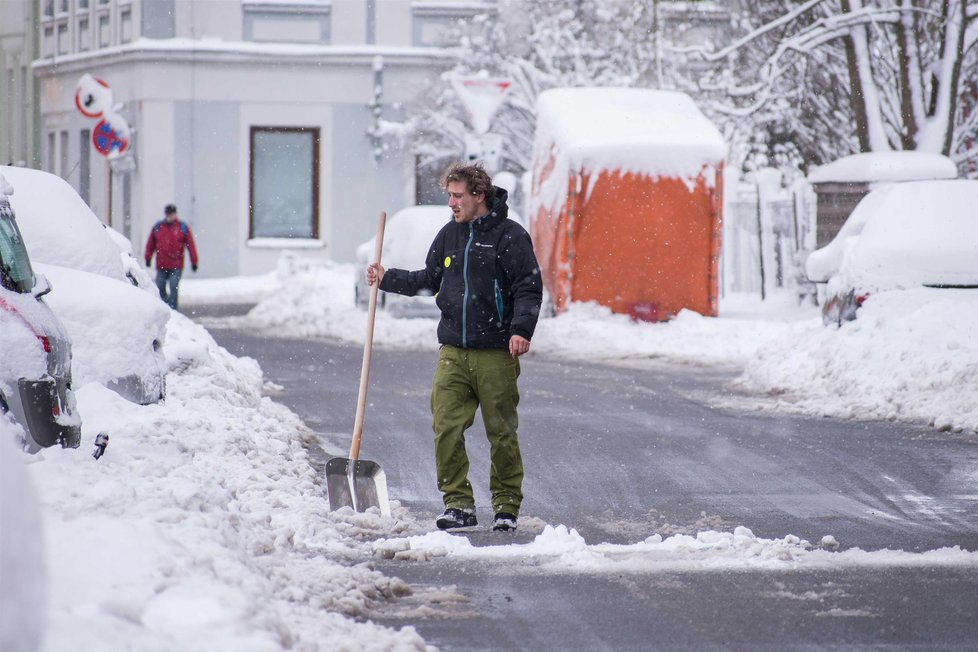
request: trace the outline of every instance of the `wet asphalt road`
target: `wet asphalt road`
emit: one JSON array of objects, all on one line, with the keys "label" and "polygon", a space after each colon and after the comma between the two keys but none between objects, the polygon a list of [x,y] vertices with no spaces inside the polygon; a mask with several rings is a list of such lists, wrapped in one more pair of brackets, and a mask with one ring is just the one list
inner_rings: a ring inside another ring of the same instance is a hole
[{"label": "wet asphalt road", "polygon": [[[664,535],[748,526],[759,537],[780,538],[792,534],[816,543],[832,534],[843,548],[925,550],[956,545],[978,551],[978,438],[904,424],[818,419],[712,407],[729,391],[730,372],[650,364],[641,369],[564,362],[524,357],[520,432],[526,470],[524,516],[576,528],[588,542],[634,543],[657,531]],[[871,567],[784,572],[677,572],[628,575],[557,575],[520,563],[463,562],[438,557],[430,562],[377,562],[378,569],[421,588],[454,585],[468,598],[463,617],[418,618],[379,614],[375,620],[393,626],[412,625],[432,644],[447,650],[827,649],[831,648],[978,649],[978,569],[923,566],[913,568]],[[384,350],[374,351],[362,456],[379,462],[387,474],[391,494],[422,518],[434,518],[442,507],[434,482],[428,394],[435,353]],[[326,451],[345,456],[349,445],[362,349],[332,342],[267,338],[208,325],[215,338],[232,353],[257,358],[267,378],[284,387],[276,399],[292,408],[321,438]],[[480,520],[491,520],[487,494],[488,450],[478,419],[468,438]],[[469,537],[478,545],[493,544],[501,534],[478,533]],[[533,535],[523,532],[505,541],[529,541]],[[191,308],[187,313],[214,314],[214,309]]]}]

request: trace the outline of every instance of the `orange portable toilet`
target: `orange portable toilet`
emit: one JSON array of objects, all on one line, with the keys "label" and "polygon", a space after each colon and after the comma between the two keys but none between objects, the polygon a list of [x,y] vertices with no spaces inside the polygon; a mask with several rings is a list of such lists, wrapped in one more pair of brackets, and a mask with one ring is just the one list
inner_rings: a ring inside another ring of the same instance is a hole
[{"label": "orange portable toilet", "polygon": [[637,319],[656,321],[670,318],[685,308],[711,317],[717,314],[722,195],[721,175],[726,146],[717,128],[705,118],[688,95],[676,92],[625,88],[566,88],[544,91],[538,98],[529,212],[530,228],[546,288],[558,313],[572,302],[594,301]]}]

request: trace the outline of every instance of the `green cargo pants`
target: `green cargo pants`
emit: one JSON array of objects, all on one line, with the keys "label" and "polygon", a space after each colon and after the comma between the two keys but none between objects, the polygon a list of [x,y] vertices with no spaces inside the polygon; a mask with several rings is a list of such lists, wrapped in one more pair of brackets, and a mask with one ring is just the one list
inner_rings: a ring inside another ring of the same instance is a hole
[{"label": "green cargo pants", "polygon": [[518,515],[522,497],[523,468],[517,434],[518,421],[517,408],[519,397],[517,382],[520,371],[520,362],[504,349],[465,349],[443,344],[434,376],[431,397],[438,487],[442,491],[445,506],[463,509],[475,507],[473,491],[468,478],[469,462],[465,447],[464,432],[473,423],[476,409],[480,408],[490,446],[490,491],[494,511]]}]

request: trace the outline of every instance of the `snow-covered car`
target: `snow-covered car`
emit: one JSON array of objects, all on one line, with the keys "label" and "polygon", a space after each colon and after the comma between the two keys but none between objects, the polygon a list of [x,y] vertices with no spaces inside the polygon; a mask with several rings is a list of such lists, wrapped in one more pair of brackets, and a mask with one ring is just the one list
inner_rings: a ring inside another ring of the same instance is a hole
[{"label": "snow-covered car", "polygon": [[158,290],[132,256],[131,246],[126,238],[103,224],[68,183],[59,177],[38,170],[0,166],[0,171],[15,189],[10,202],[17,214],[25,242],[35,263],[51,280],[54,290],[48,298],[50,306],[66,326],[74,348],[76,383],[100,382],[127,399],[140,404],[154,403],[164,398],[166,367],[162,350],[169,311],[159,298]]},{"label": "snow-covered car", "polygon": [[[402,209],[388,219],[385,229],[381,263],[386,268],[399,268],[416,270],[424,268],[429,247],[439,231],[452,217],[450,209],[445,205],[421,205]],[[391,315],[399,317],[438,317],[439,310],[430,296],[409,297],[381,291],[378,295],[378,308],[385,308]],[[356,256],[358,265],[354,290],[357,305],[365,309],[369,300],[369,290],[364,277],[364,268],[372,261],[376,241],[376,236],[358,246]]]},{"label": "snow-covered car", "polygon": [[25,431],[24,449],[31,453],[56,444],[66,447],[77,447],[80,441],[81,423],[72,389],[72,357],[71,342],[64,327],[42,297],[52,289],[47,279],[34,273],[29,256],[7,196],[12,191],[0,174],[0,412],[12,414]]},{"label": "snow-covered car", "polygon": [[53,289],[46,299],[63,324],[73,344],[74,376],[79,386],[89,382],[102,384],[132,402],[145,405],[158,402],[165,397],[166,362],[163,347],[170,311],[159,298],[141,290],[129,283],[79,270],[52,265],[38,264],[37,269],[49,279]]},{"label": "snow-covered car", "polygon": [[[399,210],[387,220],[384,237],[384,245],[381,262],[384,267],[416,270],[424,268],[429,249],[436,235],[452,217],[451,210],[445,205],[419,205]],[[422,317],[437,318],[441,314],[432,297],[423,295],[411,297],[380,291],[378,295],[378,308],[384,308],[394,317]],[[364,268],[371,262],[374,252],[376,236],[359,246],[356,253],[357,269],[354,291],[356,305],[365,310],[369,300],[369,290],[364,277]],[[511,210],[508,217],[522,224],[519,214]]]},{"label": "snow-covered car", "polygon": [[111,240],[115,243],[119,250],[122,269],[127,279],[134,285],[147,290],[152,294],[157,295],[158,291],[154,281],[144,267],[139,264],[139,260],[134,256],[131,242],[121,233],[109,226],[103,223],[102,226]]},{"label": "snow-covered car", "polygon": [[855,319],[858,308],[872,295],[884,292],[921,289],[937,292],[952,290],[978,291],[978,180],[937,180],[892,184],[872,191],[857,206],[833,240],[822,248],[811,253],[806,262],[806,274],[814,283],[825,283],[823,320],[827,325]]},{"label": "snow-covered car", "polygon": [[17,214],[23,236],[31,252],[33,262],[50,264],[82,270],[135,284],[149,292],[159,293],[152,281],[132,255],[131,245],[125,237],[102,223],[71,185],[58,176],[38,170],[9,166],[0,166],[0,172],[17,191],[10,198],[11,206]]}]

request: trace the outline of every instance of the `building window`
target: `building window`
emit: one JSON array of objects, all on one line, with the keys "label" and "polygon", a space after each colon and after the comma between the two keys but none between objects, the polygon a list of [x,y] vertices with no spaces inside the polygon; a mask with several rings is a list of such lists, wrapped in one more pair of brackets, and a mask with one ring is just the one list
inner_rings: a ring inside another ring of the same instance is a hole
[{"label": "building window", "polygon": [[83,52],[91,49],[91,33],[89,19],[87,18],[81,18],[78,22],[78,49]]},{"label": "building window", "polygon": [[68,14],[68,0],[58,0],[57,5],[57,10],[59,14]]},{"label": "building window", "polygon": [[70,52],[70,36],[67,22],[62,22],[57,25],[57,50],[58,54],[66,54]]},{"label": "building window", "polygon": [[109,13],[103,13],[98,18],[98,41],[99,47],[106,47],[110,45],[111,41],[111,25]]},{"label": "building window", "polygon": [[16,104],[15,99],[18,95],[13,91],[16,87],[16,68],[8,68],[7,70],[5,86],[0,93],[0,101],[5,103],[3,114],[4,119],[0,126],[5,134],[9,134],[7,141],[7,149],[3,154],[3,161],[10,162],[17,160],[14,155],[16,134],[15,131],[15,112]]},{"label": "building window", "polygon": [[[20,146],[19,150],[18,165],[28,165],[28,157],[40,161],[40,152],[29,152],[29,141],[31,132],[28,127],[29,121],[29,110],[19,110],[20,122],[16,134],[18,138]],[[31,79],[28,66],[23,64],[20,69],[19,79],[20,81],[20,98],[27,98],[30,89]]]},{"label": "building window", "polygon": [[44,0],[43,5],[42,13],[44,17],[53,17],[54,13],[54,0]]},{"label": "building window", "polygon": [[55,40],[54,36],[55,34],[53,25],[48,25],[43,28],[43,52],[44,56],[52,56],[55,51]]},{"label": "building window", "polygon": [[423,17],[425,18],[415,18],[414,22],[413,39],[414,46],[427,47],[445,45],[454,25],[451,19]]},{"label": "building window", "polygon": [[251,127],[250,139],[250,238],[318,238],[319,172],[319,128],[308,128]]},{"label": "building window", "polygon": [[259,3],[255,4],[245,4],[243,18],[243,33],[245,41],[266,42],[281,42],[327,44],[330,42],[330,6],[321,4],[311,5],[302,5],[298,10],[295,6],[270,3]]},{"label": "building window", "polygon": [[125,8],[120,11],[120,43],[129,43],[132,39],[132,13],[131,8]]},{"label": "building window", "polygon": [[162,39],[175,37],[175,0],[155,0],[149,3],[143,2],[139,13],[140,21],[140,37]]},{"label": "building window", "polygon": [[47,171],[53,174],[56,174],[56,169],[55,165],[56,159],[56,132],[48,132],[47,165]]},{"label": "building window", "polygon": [[90,4],[90,0],[77,0],[77,9],[80,10],[85,10],[89,8]]},{"label": "building window", "polygon": [[91,204],[91,163],[90,159],[91,153],[91,131],[83,128],[80,132],[79,177],[79,193],[82,198],[87,204]]},{"label": "building window", "polygon": [[66,179],[71,171],[69,167],[69,132],[65,130],[60,132],[59,147],[59,161],[60,167],[59,176]]},{"label": "building window", "polygon": [[413,0],[411,4],[412,14],[412,45],[426,47],[443,46],[449,44],[460,22],[468,21],[480,14],[495,13],[497,4],[491,0],[472,0],[462,3],[448,3],[437,0]]}]

